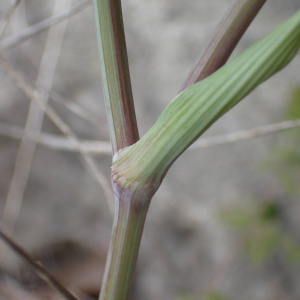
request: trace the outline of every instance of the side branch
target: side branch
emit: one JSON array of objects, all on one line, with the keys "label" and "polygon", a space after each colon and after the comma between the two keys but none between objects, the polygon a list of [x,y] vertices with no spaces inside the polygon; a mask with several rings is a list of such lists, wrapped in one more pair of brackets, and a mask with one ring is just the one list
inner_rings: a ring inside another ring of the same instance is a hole
[{"label": "side branch", "polygon": [[241,38],[266,1],[267,0],[237,0],[237,1],[225,17],[221,22],[213,38],[194,68],[190,73],[180,90],[179,93],[191,85],[209,76],[225,64]]}]

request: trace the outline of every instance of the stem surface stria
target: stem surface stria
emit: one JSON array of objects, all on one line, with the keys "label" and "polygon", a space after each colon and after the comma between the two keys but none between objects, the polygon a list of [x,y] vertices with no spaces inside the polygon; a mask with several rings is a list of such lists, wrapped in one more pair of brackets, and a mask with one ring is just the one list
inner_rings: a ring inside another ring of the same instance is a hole
[{"label": "stem surface stria", "polygon": [[94,8],[96,24],[99,53],[103,87],[105,98],[106,111],[112,146],[113,154],[117,153],[117,151],[133,144],[138,141],[139,137],[134,107],[131,85],[128,62],[121,6],[120,0],[94,0]]},{"label": "stem surface stria", "polygon": [[[94,5],[102,80],[105,99],[106,111],[112,146],[112,151],[115,159],[119,154],[118,151],[135,143],[139,140],[131,86],[121,7],[121,0],[94,0]],[[99,300],[126,300],[129,294],[133,279],[137,257],[145,220],[152,194],[148,196],[149,193],[139,192],[135,189],[122,189],[114,179],[113,182],[115,198],[115,211],[112,235],[103,278],[101,292]]]},{"label": "stem surface stria", "polygon": [[211,75],[225,64],[241,38],[266,1],[267,0],[237,0],[236,2],[221,22],[212,39],[194,68],[190,73],[180,90],[179,93],[191,85]]},{"label": "stem surface stria", "polygon": [[116,200],[116,207],[110,245],[105,268],[100,296],[99,300],[124,300],[128,299],[133,280],[142,234],[146,217],[151,199],[155,191],[148,193],[144,189],[136,190],[122,189],[118,183],[113,183]]}]

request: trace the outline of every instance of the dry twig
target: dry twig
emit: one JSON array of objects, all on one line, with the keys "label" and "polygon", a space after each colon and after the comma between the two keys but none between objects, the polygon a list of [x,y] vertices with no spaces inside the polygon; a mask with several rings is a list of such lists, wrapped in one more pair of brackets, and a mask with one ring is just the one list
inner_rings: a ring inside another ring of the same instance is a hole
[{"label": "dry twig", "polygon": [[103,174],[99,171],[95,163],[91,157],[87,154],[82,146],[78,140],[75,134],[72,130],[50,106],[44,108],[42,102],[38,96],[33,94],[33,90],[26,82],[21,74],[17,72],[3,56],[0,52],[0,60],[2,65],[10,76],[14,79],[16,83],[23,92],[30,98],[35,100],[42,109],[45,109],[45,113],[54,124],[66,135],[73,145],[77,148],[83,159],[84,164],[90,172],[96,179],[103,189],[111,212],[113,212],[113,196],[111,190],[110,185]]},{"label": "dry twig", "polygon": [[0,43],[0,50],[3,50],[11,47],[23,42],[24,41],[30,38],[40,32],[47,29],[51,26],[59,23],[76,14],[80,12],[89,5],[91,4],[91,0],[86,0],[81,3],[75,6],[70,10],[59,15],[52,17],[41,22],[37,24],[31,26],[25,29],[19,33],[8,37],[1,40]]},{"label": "dry twig", "polygon": [[23,259],[32,267],[39,277],[45,281],[49,286],[55,290],[64,298],[68,300],[78,300],[78,298],[74,296],[74,295],[58,282],[58,280],[39,263],[34,260],[26,251],[0,230],[0,238],[19,256]]},{"label": "dry twig", "polygon": [[249,130],[244,130],[222,135],[215,136],[204,139],[200,139],[188,148],[192,150],[200,148],[204,148],[214,146],[231,143],[243,140],[250,139],[257,137],[266,135],[282,131],[295,128],[300,127],[300,120],[293,120],[289,121],[286,121],[278,123],[272,124],[267,125]]},{"label": "dry twig", "polygon": [[74,114],[89,122],[98,127],[99,127],[99,121],[97,117],[93,114],[89,112],[85,109],[76,103],[73,102],[66,98],[55,92],[51,91],[50,94],[50,98],[54,101],[64,106],[65,107]]},{"label": "dry twig", "polygon": [[[67,138],[65,136],[47,133],[40,133],[36,142],[43,146],[54,150],[63,151],[67,151],[74,152],[78,150],[74,144]],[[102,141],[98,141],[90,140],[92,141],[84,140],[78,140],[85,152],[90,154],[105,155],[111,155],[111,146],[110,142]],[[16,139],[21,139],[24,133],[24,129],[18,126],[12,125],[5,123],[0,122],[0,135]]]},{"label": "dry twig", "polygon": [[[24,132],[17,156],[13,176],[12,178],[2,216],[1,223],[11,235],[12,232],[19,213],[24,193],[30,173],[31,165],[36,146],[36,141],[40,133],[41,128],[44,116],[44,108],[47,104],[52,84],[54,74],[60,53],[66,26],[66,22],[59,27],[53,27],[49,30],[43,55],[41,61],[36,81],[36,87],[32,95],[39,98],[42,103],[42,108],[38,106],[32,97]],[[58,14],[62,9],[68,9],[71,5],[72,0],[56,0],[54,10],[54,15]],[[38,87],[43,85],[43,90]]]},{"label": "dry twig", "polygon": [[1,20],[0,25],[0,38],[1,38],[10,19],[10,18],[15,10],[21,2],[23,0],[15,0],[14,3],[12,3],[3,19]]},{"label": "dry twig", "polygon": [[[237,142],[240,141],[254,138],[280,132],[283,131],[300,127],[300,120],[294,120],[290,121],[287,121],[271,124],[248,130],[239,131],[232,133],[205,138],[201,138],[187,150],[193,150]],[[57,151],[69,151],[74,152],[79,150],[68,138],[54,134],[46,133],[41,133],[38,138],[37,142],[41,145]],[[111,143],[106,141],[84,140],[78,140],[85,152],[94,155],[111,155]],[[0,135],[6,136],[12,138],[21,139],[24,131],[21,127],[0,122]]]}]

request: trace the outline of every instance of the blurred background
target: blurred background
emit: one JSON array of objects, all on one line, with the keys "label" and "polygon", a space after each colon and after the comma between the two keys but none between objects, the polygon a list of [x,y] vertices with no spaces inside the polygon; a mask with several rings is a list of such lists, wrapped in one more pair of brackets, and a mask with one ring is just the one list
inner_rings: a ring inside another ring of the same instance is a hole
[{"label": "blurred background", "polygon": [[[92,6],[91,1],[77,0],[5,0],[0,3],[0,191],[1,228],[7,232],[37,260],[41,262],[69,288],[83,299],[97,299],[110,237],[112,218],[107,205],[107,198],[111,197],[110,184],[111,157],[99,67]],[[131,299],[198,300],[300,300],[300,149],[300,128],[229,143],[230,134],[284,121],[300,119],[300,56],[298,55],[285,69],[257,88],[254,92],[218,121],[201,137],[209,147],[189,149],[173,165],[152,202],[146,222]],[[222,18],[235,1],[126,0],[122,2],[133,91],[140,135],[144,135],[177,92],[204,49]],[[60,299],[31,270],[27,265],[0,241],[0,299]],[[267,2],[240,42],[232,57],[238,54],[300,9],[300,0],[273,0]],[[81,147],[81,155],[64,134],[86,141]],[[220,144],[212,146],[211,137],[221,135]],[[85,163],[92,158],[90,166]]]}]

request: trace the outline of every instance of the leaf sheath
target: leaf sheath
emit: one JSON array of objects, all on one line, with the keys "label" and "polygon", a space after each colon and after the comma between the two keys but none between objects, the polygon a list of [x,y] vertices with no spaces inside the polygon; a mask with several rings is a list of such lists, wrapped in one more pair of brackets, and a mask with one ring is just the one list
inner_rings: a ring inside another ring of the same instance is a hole
[{"label": "leaf sheath", "polygon": [[296,14],[272,32],[251,46],[240,55],[207,78],[193,85],[175,97],[165,109],[157,121],[143,138],[120,156],[113,165],[112,174],[114,182],[118,182],[124,188],[138,188],[142,186],[159,185],[168,169],[177,157],[220,117],[247,95],[257,86],[286,65],[296,53],[300,45],[300,10]]}]

